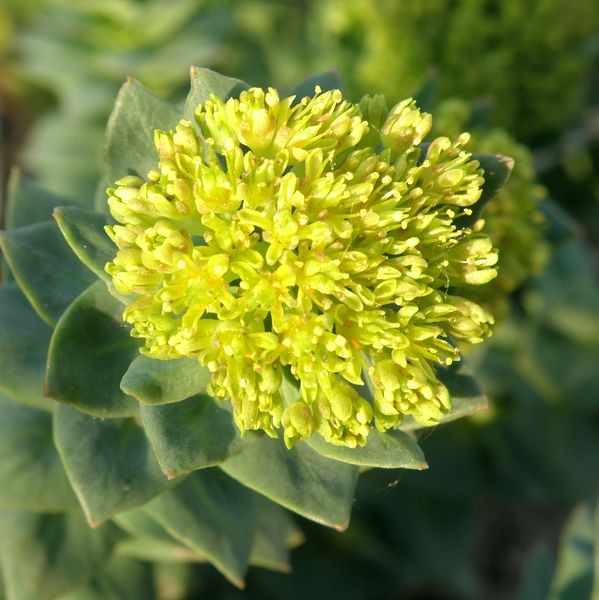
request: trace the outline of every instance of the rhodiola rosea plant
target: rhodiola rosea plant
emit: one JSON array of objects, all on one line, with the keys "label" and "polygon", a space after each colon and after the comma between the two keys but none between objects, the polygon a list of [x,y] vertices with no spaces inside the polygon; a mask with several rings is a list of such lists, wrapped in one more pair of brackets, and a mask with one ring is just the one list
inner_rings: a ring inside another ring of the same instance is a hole
[{"label": "rhodiola rosea plant", "polygon": [[493,317],[468,296],[496,276],[497,251],[476,225],[481,211],[509,175],[511,158],[467,153],[468,137],[427,139],[433,120],[408,99],[389,109],[375,96],[353,104],[343,98],[338,80],[330,73],[307,81],[286,97],[203,69],[192,69],[191,89],[182,109],[164,102],[132,79],[124,84],[107,127],[101,192],[83,208],[47,193],[25,179],[14,176],[2,248],[9,267],[0,290],[0,327],[2,427],[0,469],[0,567],[9,598],[161,597],[151,570],[164,574],[164,564],[209,562],[239,587],[250,564],[288,570],[288,549],[302,539],[288,511],[341,531],[348,527],[357,476],[368,468],[427,468],[418,440],[419,430],[484,409],[486,399],[459,359],[458,344],[479,343],[490,333]]}]

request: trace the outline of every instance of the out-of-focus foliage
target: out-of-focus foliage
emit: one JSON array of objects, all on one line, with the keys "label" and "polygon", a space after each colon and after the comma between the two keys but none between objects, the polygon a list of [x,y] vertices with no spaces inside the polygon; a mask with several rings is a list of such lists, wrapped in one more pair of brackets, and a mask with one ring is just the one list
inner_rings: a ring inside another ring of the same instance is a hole
[{"label": "out-of-focus foliage", "polygon": [[566,126],[582,105],[591,58],[588,42],[590,35],[596,32],[599,21],[599,4],[585,0],[547,0],[527,2],[506,2],[502,0],[433,0],[426,2],[410,2],[391,0],[320,0],[309,3],[308,30],[318,60],[332,63],[348,75],[348,89],[355,94],[381,90],[387,97],[402,97],[416,91],[432,68],[439,77],[439,97],[459,96],[470,99],[488,95],[495,103],[497,122],[516,132],[519,139],[527,139]]},{"label": "out-of-focus foliage", "polygon": [[115,96],[124,78],[134,75],[164,97],[174,97],[181,94],[189,76],[189,64],[218,65],[223,63],[222,44],[227,28],[227,16],[217,2],[204,2],[196,0],[173,0],[168,3],[168,11],[163,1],[110,0],[99,2],[93,1],[45,0],[42,9],[33,16],[19,36],[17,46],[24,75],[53,94],[57,107],[39,121],[30,132],[23,160],[49,190],[74,198],[92,195],[98,180],[104,128]]}]

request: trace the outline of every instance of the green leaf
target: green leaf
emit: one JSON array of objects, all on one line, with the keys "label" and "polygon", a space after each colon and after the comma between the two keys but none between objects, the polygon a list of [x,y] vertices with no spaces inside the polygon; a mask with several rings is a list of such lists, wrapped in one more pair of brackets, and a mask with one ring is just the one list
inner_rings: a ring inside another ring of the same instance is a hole
[{"label": "green leaf", "polygon": [[53,402],[42,396],[48,345],[52,331],[35,313],[25,297],[15,284],[0,285],[0,390],[20,401],[45,410],[52,410]]},{"label": "green leaf", "polygon": [[144,509],[140,508],[117,515],[114,519],[118,526],[132,536],[119,543],[117,550],[119,554],[142,560],[174,562],[206,562],[204,555],[184,545],[176,540]]},{"label": "green leaf", "polygon": [[[448,367],[439,367],[437,371],[438,378],[447,386],[451,397],[452,409],[442,418],[441,423],[445,423],[486,410],[488,406],[488,400],[463,360]],[[408,415],[403,420],[400,429],[408,431],[424,427]]]},{"label": "green leaf", "polygon": [[257,529],[250,557],[250,564],[286,573],[292,571],[289,562],[289,549],[298,545],[303,541],[303,536],[286,511],[278,505],[271,502],[260,496],[256,496],[257,518]]},{"label": "green leaf", "polygon": [[322,437],[316,434],[304,442],[321,455],[342,462],[367,467],[390,468],[403,468],[420,470],[428,468],[423,452],[414,439],[408,434],[402,431],[395,430],[382,433],[373,428],[368,437],[366,446],[362,447],[350,448],[342,446],[335,446],[326,442]]},{"label": "green leaf", "polygon": [[77,507],[77,501],[72,491],[52,439],[52,415],[47,412],[28,407],[0,394],[0,409],[2,416],[0,420],[0,507],[40,512],[51,512],[68,510]]},{"label": "green leaf", "polygon": [[107,125],[104,153],[104,177],[111,184],[126,175],[133,174],[145,177],[148,171],[156,167],[158,160],[158,155],[154,143],[154,130],[159,129],[172,129],[180,119],[180,115],[175,107],[156,96],[133,78],[129,78],[121,88]]},{"label": "green leaf", "polygon": [[118,554],[113,554],[103,568],[97,572],[85,586],[77,589],[65,596],[61,596],[60,600],[146,600],[156,597],[154,586],[152,566],[126,557]]},{"label": "green leaf", "polygon": [[92,415],[103,417],[122,417],[137,414],[138,403],[121,391],[119,385],[123,375],[137,353],[137,345],[124,326],[120,317],[122,305],[111,296],[102,282],[97,282],[80,295],[71,305],[60,320],[50,342],[46,380],[46,391],[48,396]]},{"label": "green leaf", "polygon": [[323,92],[337,89],[344,90],[339,71],[331,69],[321,73],[317,74],[308,78],[302,82],[292,90],[291,94],[296,96],[296,101],[304,97],[310,97],[314,96],[315,90],[315,86],[319,85]]},{"label": "green leaf", "polygon": [[155,562],[164,562],[203,563],[207,562],[205,557],[197,552],[179,543],[170,536],[168,540],[164,540],[142,537],[138,538],[134,537],[128,538],[119,543],[117,550],[118,555],[129,557],[137,560]]},{"label": "green leaf", "polygon": [[19,600],[52,600],[83,584],[102,568],[115,541],[116,529],[111,523],[96,530],[90,530],[79,511],[61,514],[38,514],[27,512],[0,510],[0,562],[8,598]]},{"label": "green leaf", "polygon": [[201,365],[197,360],[189,358],[182,358],[164,361],[152,359],[145,356],[138,356],[131,364],[120,384],[123,391],[143,403],[151,405],[175,403],[204,392],[211,378],[209,370]]},{"label": "green leaf", "polygon": [[164,473],[170,478],[195,470],[218,465],[232,456],[240,453],[254,441],[255,437],[251,433],[242,439],[230,413],[222,403],[218,403],[207,395],[199,395],[174,404],[150,406],[144,405],[140,406],[140,415],[147,435],[153,447],[158,461]]},{"label": "green leaf", "polygon": [[535,600],[548,597],[552,575],[554,570],[555,562],[549,549],[544,546],[535,547],[525,561],[522,570],[522,575],[517,596],[517,600]]},{"label": "green leaf", "polygon": [[204,556],[235,585],[242,587],[255,532],[256,522],[254,499],[251,492],[227,477],[217,469],[197,471],[172,490],[162,494],[148,504],[145,509],[173,537]]},{"label": "green leaf", "polygon": [[65,199],[51,193],[39,186],[28,178],[22,175],[18,169],[13,169],[8,183],[6,221],[6,229],[15,229],[46,221],[51,218],[54,207],[65,204]]},{"label": "green leaf", "polygon": [[478,161],[484,172],[485,184],[484,182],[481,196],[477,203],[472,207],[473,211],[472,215],[462,217],[456,220],[456,224],[460,227],[469,227],[480,218],[486,204],[496,195],[499,190],[507,181],[514,167],[514,159],[502,155],[480,154],[473,154],[472,158]]},{"label": "green leaf", "polygon": [[158,466],[142,429],[131,419],[114,419],[102,420],[63,406],[58,406],[54,416],[54,432],[55,442],[70,481],[89,523],[94,527],[113,515],[145,503],[165,489],[168,483]]},{"label": "green leaf", "polygon": [[104,231],[104,227],[112,222],[110,218],[101,214],[76,207],[57,207],[53,214],[55,220],[66,241],[79,260],[101,279],[110,283],[111,278],[104,268],[106,263],[113,260],[116,254],[116,247]]},{"label": "green leaf", "polygon": [[248,88],[247,84],[240,80],[222,75],[207,68],[191,67],[190,71],[191,83],[190,90],[186,99],[183,114],[183,118],[194,122],[194,117],[195,109],[199,104],[203,104],[213,94],[224,100],[234,96],[238,96],[243,90]]},{"label": "green leaf", "polygon": [[563,532],[559,550],[556,571],[550,589],[549,600],[583,599],[592,598],[594,573],[594,554],[596,550],[596,532],[594,512],[589,505],[579,505],[569,518]]},{"label": "green leaf", "polygon": [[297,444],[292,450],[288,450],[281,439],[275,440],[266,437],[257,441],[240,455],[225,462],[220,466],[225,472],[243,484],[279,504],[313,521],[344,531],[348,526],[358,472],[357,467],[334,461],[321,456],[305,444]]},{"label": "green leaf", "polygon": [[6,259],[16,280],[37,313],[50,325],[54,325],[71,302],[89,285],[95,280],[93,276],[72,253],[55,223],[48,221],[21,228],[6,231],[1,234],[0,241]]}]

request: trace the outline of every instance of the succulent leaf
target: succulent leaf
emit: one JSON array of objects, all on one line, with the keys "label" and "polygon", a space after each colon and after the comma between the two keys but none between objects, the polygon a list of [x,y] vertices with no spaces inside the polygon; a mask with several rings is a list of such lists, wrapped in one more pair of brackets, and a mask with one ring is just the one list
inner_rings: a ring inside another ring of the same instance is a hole
[{"label": "succulent leaf", "polygon": [[47,398],[43,397],[45,368],[49,341],[52,331],[48,325],[39,318],[19,288],[14,283],[0,286],[0,390],[13,398],[42,410],[51,411],[54,403]]},{"label": "succulent leaf", "polygon": [[151,405],[176,403],[196,395],[205,393],[210,380],[210,372],[195,360],[184,357],[169,361],[159,361],[143,356],[138,356],[133,361],[121,381],[121,389],[127,394],[134,397],[141,403]]},{"label": "succulent leaf", "polygon": [[17,282],[39,316],[51,326],[55,325],[70,303],[86,288],[94,282],[95,278],[72,253],[55,223],[51,221],[47,221],[20,228],[4,231],[0,236],[0,243],[5,257]]},{"label": "succulent leaf", "polygon": [[99,419],[62,405],[54,411],[54,434],[55,442],[70,481],[89,523],[94,527],[115,514],[144,504],[168,487],[168,481],[160,470],[143,430],[131,419]]},{"label": "succulent leaf", "polygon": [[196,470],[217,465],[241,452],[256,440],[252,432],[242,438],[234,423],[230,412],[207,395],[199,395],[177,403],[160,405],[141,405],[140,416],[159,463],[164,473],[171,478]]},{"label": "succulent leaf", "polygon": [[89,414],[100,417],[122,417],[135,415],[138,411],[138,403],[120,390],[120,382],[129,365],[137,353],[137,345],[124,328],[120,316],[123,306],[110,295],[103,282],[96,282],[80,295],[65,312],[53,333],[49,348],[46,378],[46,394],[50,397]]},{"label": "succulent leaf", "polygon": [[226,473],[241,483],[281,505],[313,521],[342,530],[348,527],[358,471],[356,466],[336,462],[321,456],[304,443],[298,444],[288,451],[282,440],[274,440],[266,437],[257,441],[241,454],[226,461],[220,466]]},{"label": "succulent leaf", "polygon": [[181,484],[157,497],[148,504],[145,510],[173,537],[200,553],[233,583],[239,587],[243,587],[243,579],[247,568],[256,528],[256,516],[254,498],[250,491],[229,478],[217,469],[210,469],[196,472],[185,479]]},{"label": "succulent leaf", "polygon": [[0,408],[2,415],[0,422],[0,455],[3,459],[0,463],[0,508],[39,512],[52,512],[69,510],[77,507],[77,501],[69,484],[62,464],[53,442],[52,433],[52,415],[47,412],[24,405],[0,393]]}]

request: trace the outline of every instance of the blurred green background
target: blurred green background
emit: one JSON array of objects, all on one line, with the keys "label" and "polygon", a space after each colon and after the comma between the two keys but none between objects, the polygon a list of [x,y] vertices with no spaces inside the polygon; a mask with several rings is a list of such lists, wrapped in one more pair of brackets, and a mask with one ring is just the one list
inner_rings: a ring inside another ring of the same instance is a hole
[{"label": "blurred green background", "polygon": [[169,0],[4,0],[0,8],[0,82],[2,185],[15,164],[47,189],[78,201],[97,193],[104,126],[121,83],[131,74],[162,97],[179,102],[184,97],[190,65],[206,66],[257,85],[289,89],[313,73],[335,68],[341,73],[347,96],[357,102],[363,94],[384,93],[390,106],[411,94],[434,116],[437,134],[456,135],[465,130],[473,131],[473,150],[510,154],[518,161],[511,182],[488,213],[487,226],[502,254],[500,280],[485,301],[497,314],[499,323],[493,340],[468,354],[491,400],[488,412],[430,430],[421,442],[431,468],[427,472],[379,471],[361,476],[351,528],[341,535],[302,521],[306,542],[292,554],[294,573],[285,576],[252,569],[244,592],[237,591],[208,568],[173,566],[163,574],[165,599],[187,598],[500,599],[580,599],[599,598],[599,583],[592,573],[599,551],[599,523],[596,506],[599,489],[599,135],[599,3],[594,0],[410,0]]}]

